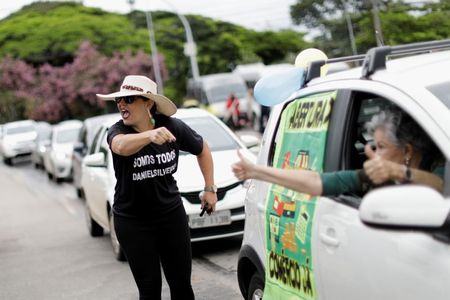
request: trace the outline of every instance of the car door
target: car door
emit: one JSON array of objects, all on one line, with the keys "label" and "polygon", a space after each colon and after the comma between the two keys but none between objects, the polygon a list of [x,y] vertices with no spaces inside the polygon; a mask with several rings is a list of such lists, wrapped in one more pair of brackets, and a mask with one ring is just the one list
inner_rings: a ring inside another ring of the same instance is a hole
[{"label": "car door", "polygon": [[[418,230],[375,228],[362,223],[359,216],[358,208],[362,199],[351,195],[342,195],[338,197],[322,197],[317,201],[313,231],[313,244],[319,299],[337,299],[448,299],[448,282],[450,282],[450,248],[449,243],[438,239],[431,233]],[[334,148],[331,152],[331,137],[328,141],[327,164],[326,169],[330,171],[357,165],[363,160],[358,149],[359,133],[353,130],[353,138],[348,134],[358,120],[364,119],[362,110],[370,111],[377,110],[369,105],[355,113],[358,105],[355,92],[348,91],[349,98],[335,106],[333,113],[340,112],[339,116],[332,116],[332,120],[347,120],[343,122],[336,122],[329,125],[337,132],[333,137]],[[390,99],[385,99],[390,87],[385,87],[383,96],[377,95],[375,87],[371,92],[371,100],[382,98],[405,107],[409,107],[410,111],[421,110],[408,96],[399,94]],[[352,152],[346,147],[353,147]]]},{"label": "car door", "polygon": [[105,158],[105,164],[100,166],[94,166],[84,165],[83,176],[84,176],[83,181],[85,188],[86,200],[88,203],[91,214],[94,219],[105,228],[109,228],[109,218],[107,208],[107,195],[111,188],[109,184],[108,171],[108,166],[109,160],[107,144],[105,146],[106,140],[106,128],[102,127],[94,139],[90,154],[103,153]]},{"label": "car door", "polygon": [[[246,197],[245,210],[246,215],[245,220],[245,227],[244,244],[251,247],[256,253],[258,257],[257,260],[264,263],[265,259],[266,248],[265,241],[265,221],[266,197],[268,190],[270,184],[263,181],[251,180],[249,186]],[[257,163],[263,165],[268,164],[271,150],[270,146],[277,128],[277,123],[282,107],[279,105],[272,108],[270,116],[266,128],[262,137],[259,154],[257,159]],[[263,273],[260,276],[264,275],[262,270],[258,270]]]},{"label": "car door", "polygon": [[[315,219],[315,208],[318,198],[302,193],[297,193],[280,185],[272,184],[268,186],[265,198],[265,229],[266,269],[264,293],[263,298],[272,299],[316,299],[319,291],[317,287],[317,277],[315,273],[317,260],[314,252],[314,246],[312,242],[312,230]],[[330,117],[334,102],[338,95],[337,90],[327,90],[296,97],[291,101],[287,102],[278,120],[277,129],[270,141],[272,150],[267,162],[277,168],[290,169],[305,169],[321,172],[323,169]]]}]

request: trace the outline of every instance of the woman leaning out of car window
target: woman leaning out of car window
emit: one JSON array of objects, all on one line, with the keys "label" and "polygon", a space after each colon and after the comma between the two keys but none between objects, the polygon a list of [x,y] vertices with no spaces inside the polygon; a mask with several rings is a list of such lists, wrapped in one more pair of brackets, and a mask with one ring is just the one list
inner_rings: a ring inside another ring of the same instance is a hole
[{"label": "woman leaning out of car window", "polygon": [[369,134],[373,137],[375,150],[368,143],[365,147],[366,160],[361,170],[348,170],[326,173],[320,173],[308,170],[287,170],[253,164],[240,155],[240,161],[232,165],[235,176],[241,180],[252,178],[269,182],[284,186],[293,190],[314,195],[332,195],[336,196],[345,193],[363,195],[369,190],[376,187],[390,184],[411,183],[422,184],[433,188],[440,192],[443,192],[443,185],[444,167],[442,161],[435,157],[440,157],[439,152],[427,135],[411,117],[400,110],[393,108],[373,116],[371,120],[366,124]]}]

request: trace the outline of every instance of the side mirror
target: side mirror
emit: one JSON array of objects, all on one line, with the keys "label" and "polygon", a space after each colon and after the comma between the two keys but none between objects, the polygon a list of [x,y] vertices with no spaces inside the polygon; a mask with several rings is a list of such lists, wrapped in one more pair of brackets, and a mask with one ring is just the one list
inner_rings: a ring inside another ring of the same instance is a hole
[{"label": "side mirror", "polygon": [[439,228],[444,225],[449,217],[450,209],[450,200],[445,198],[439,193],[433,189],[428,187],[416,185],[404,185],[402,186],[395,186],[376,189],[368,193],[363,199],[359,209],[360,218],[363,222],[374,225],[380,225],[406,227]]},{"label": "side mirror", "polygon": [[99,153],[92,154],[87,156],[83,158],[83,164],[84,164],[89,167],[106,167],[106,163],[105,154],[102,152],[97,152]]},{"label": "side mirror", "polygon": [[78,153],[83,154],[85,150],[85,145],[81,142],[75,142],[74,145],[73,151]]}]

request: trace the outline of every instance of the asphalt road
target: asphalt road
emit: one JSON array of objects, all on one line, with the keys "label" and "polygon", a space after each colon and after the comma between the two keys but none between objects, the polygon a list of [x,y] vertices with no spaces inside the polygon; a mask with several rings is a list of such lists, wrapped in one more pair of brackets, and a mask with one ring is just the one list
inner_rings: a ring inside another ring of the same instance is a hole
[{"label": "asphalt road", "polygon": [[[43,299],[48,300],[59,299],[137,299],[139,295],[127,263],[117,262],[113,256],[108,234],[99,238],[90,237],[86,228],[83,201],[77,198],[73,186],[69,183],[57,184],[49,180],[43,171],[34,169],[30,163],[24,162],[11,166],[7,166],[0,162],[0,299],[10,300],[23,299]],[[196,299],[221,300],[243,299],[239,291],[236,274],[238,252],[241,244],[241,237],[193,244],[193,263],[192,282]],[[168,288],[164,281],[163,288],[163,299],[170,299]]]}]

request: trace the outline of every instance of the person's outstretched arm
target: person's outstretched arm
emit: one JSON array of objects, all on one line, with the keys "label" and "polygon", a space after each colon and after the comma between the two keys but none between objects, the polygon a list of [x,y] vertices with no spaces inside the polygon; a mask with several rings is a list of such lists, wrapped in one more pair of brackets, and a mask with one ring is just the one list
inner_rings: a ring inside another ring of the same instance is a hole
[{"label": "person's outstretched arm", "polygon": [[422,184],[433,188],[442,193],[443,191],[443,179],[437,175],[429,172],[414,168],[410,168],[410,178],[406,178],[406,169],[405,165],[382,159],[371,149],[369,145],[366,145],[365,150],[366,155],[368,158],[364,164],[364,170],[372,182],[376,184],[381,184],[389,180],[401,182],[405,182],[409,179],[410,183],[418,184]]},{"label": "person's outstretched arm", "polygon": [[257,165],[244,158],[242,154],[238,151],[240,161],[232,165],[232,169],[236,177],[240,180],[255,179],[277,184],[296,191],[309,194],[315,196],[322,194],[322,183],[320,175],[318,172],[307,170],[289,170]]}]

